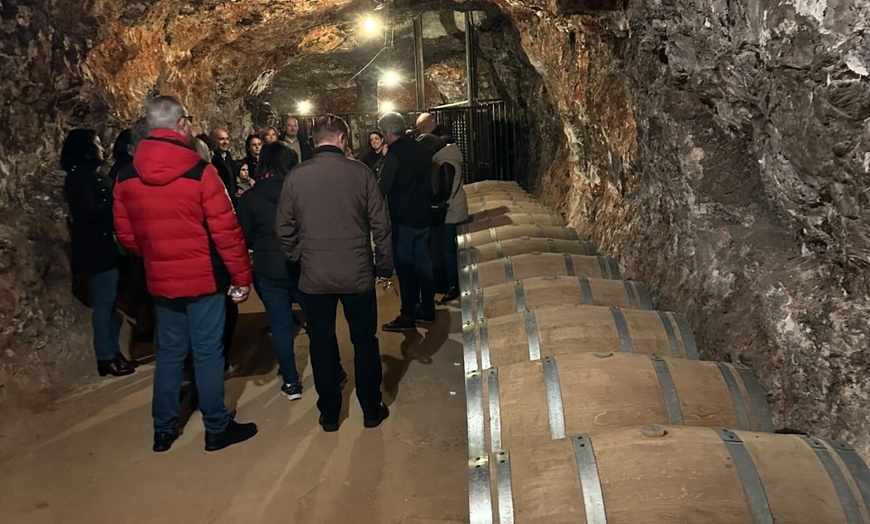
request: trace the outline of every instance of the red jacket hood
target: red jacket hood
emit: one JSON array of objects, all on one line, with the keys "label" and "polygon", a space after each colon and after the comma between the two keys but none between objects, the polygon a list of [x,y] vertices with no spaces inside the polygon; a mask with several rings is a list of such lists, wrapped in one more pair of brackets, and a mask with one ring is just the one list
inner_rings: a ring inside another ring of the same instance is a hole
[{"label": "red jacket hood", "polygon": [[[142,182],[147,185],[158,186],[165,186],[179,178],[202,160],[198,153],[191,148],[189,139],[174,131],[166,129],[155,129],[150,133],[149,137],[141,142],[136,151],[133,164]],[[178,143],[171,143],[163,140],[171,140]]]}]

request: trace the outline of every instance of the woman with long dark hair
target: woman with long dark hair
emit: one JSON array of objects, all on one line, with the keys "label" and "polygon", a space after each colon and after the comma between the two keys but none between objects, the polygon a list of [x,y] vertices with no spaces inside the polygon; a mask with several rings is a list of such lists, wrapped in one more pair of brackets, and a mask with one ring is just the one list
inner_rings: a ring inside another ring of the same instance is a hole
[{"label": "woman with long dark hair", "polygon": [[250,134],[247,138],[245,144],[246,156],[243,161],[248,165],[249,173],[252,178],[256,176],[259,159],[263,146],[263,142],[259,135],[255,134]]},{"label": "woman with long dark hair", "polygon": [[98,171],[104,160],[104,151],[97,133],[91,129],[74,129],[69,132],[64,142],[60,159],[61,166],[66,172],[65,189],[70,211],[71,268],[74,275],[87,275],[91,283],[92,299],[92,325],[94,333],[94,343],[99,375],[123,376],[133,373],[136,363],[125,358],[120,351],[119,337],[120,321],[115,310],[118,289],[120,253],[115,240],[112,209],[113,203],[113,187],[110,179]]},{"label": "woman with long dark hair", "polygon": [[299,162],[295,152],[280,142],[265,144],[260,155],[255,185],[240,197],[238,209],[238,217],[249,249],[253,250],[254,285],[257,293],[264,304],[271,328],[272,342],[282,377],[281,394],[292,401],[302,397],[302,386],[295,363],[292,303],[298,301],[298,275],[291,275],[276,234],[275,223],[278,202],[286,175]]}]

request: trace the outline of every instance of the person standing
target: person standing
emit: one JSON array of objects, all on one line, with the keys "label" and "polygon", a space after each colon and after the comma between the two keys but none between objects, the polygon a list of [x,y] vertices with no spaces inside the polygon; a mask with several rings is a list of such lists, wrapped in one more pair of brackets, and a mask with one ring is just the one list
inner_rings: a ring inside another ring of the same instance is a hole
[{"label": "person standing", "polygon": [[157,312],[157,351],[152,410],[154,422],[154,452],[168,451],[177,437],[183,369],[186,355],[192,348],[200,409],[205,427],[205,451],[215,451],[251,438],[258,432],[254,423],[241,424],[231,418],[224,403],[222,340],[225,314],[225,294],[227,289],[236,303],[247,299],[252,278],[251,267],[243,236],[224,185],[214,167],[205,162],[191,146],[191,120],[180,101],[172,96],[157,96],[146,103],[146,117],[152,133],[139,145],[134,157],[134,169],[120,174],[115,190],[115,226],[119,240],[124,247],[144,259],[150,292],[154,298]]},{"label": "person standing", "polygon": [[432,190],[432,153],[405,133],[406,126],[403,117],[397,113],[388,113],[379,119],[379,126],[389,147],[385,160],[380,181],[380,187],[388,202],[392,227],[395,263],[400,286],[401,307],[399,317],[381,327],[386,331],[416,330],[416,323],[427,324],[435,322],[434,279],[428,244]]},{"label": "person standing", "polygon": [[289,400],[301,399],[303,390],[295,362],[293,331],[294,327],[292,306],[294,301],[298,302],[298,275],[291,276],[288,271],[286,258],[276,235],[276,217],[279,198],[287,175],[298,162],[296,154],[279,141],[267,145],[260,156],[260,174],[257,184],[240,198],[238,216],[248,247],[253,250],[253,264],[255,288],[265,307],[271,330],[271,340],[282,378],[281,394]]},{"label": "person standing", "polygon": [[[233,208],[237,207],[238,190],[234,163],[230,151],[230,140],[227,130],[220,128],[214,128],[210,134],[213,150],[211,163],[215,168],[229,195]],[[229,354],[232,344],[239,313],[238,306],[229,295],[226,297],[223,342],[224,370],[226,372],[230,370]]]},{"label": "person standing", "polygon": [[434,154],[433,161],[437,169],[439,193],[433,204],[433,218],[443,227],[441,250],[446,278],[447,288],[439,303],[445,304],[459,297],[458,274],[457,235],[458,225],[468,221],[468,205],[463,185],[462,170],[463,155],[458,146],[454,144],[448,144],[441,138],[433,134],[423,134],[417,140]]},{"label": "person standing", "polygon": [[259,159],[263,145],[261,138],[255,134],[250,134],[247,138],[245,143],[246,155],[244,161],[248,166],[249,175],[253,178],[256,178]]},{"label": "person standing", "polygon": [[308,160],[313,157],[313,151],[307,140],[299,137],[299,123],[297,117],[290,115],[286,117],[284,125],[284,132],[280,135],[279,140],[296,153],[301,162]]},{"label": "person standing", "polygon": [[112,180],[97,169],[104,163],[104,151],[99,137],[93,129],[73,129],[67,134],[61,151],[60,164],[67,174],[65,180],[65,190],[70,212],[71,270],[74,275],[86,275],[91,287],[93,340],[99,376],[122,376],[132,374],[137,363],[128,360],[121,354],[119,340],[120,322],[115,307],[118,295],[120,255],[113,229],[113,209]]},{"label": "person standing", "polygon": [[[376,279],[392,277],[392,247],[389,220],[383,198],[371,171],[363,163],[344,157],[349,131],[345,121],[333,115],[319,117],[313,128],[316,150],[313,159],[294,168],[283,186],[277,211],[276,228],[283,251],[292,263],[298,262],[301,273],[299,282],[310,342],[310,352],[322,429],[329,432],[338,430],[342,399],[340,354],[335,329],[337,304],[341,301],[353,344],[357,396],[363,412],[365,428],[375,428],[389,416],[389,409],[383,404],[380,388],[382,377],[377,327]],[[372,238],[375,245],[374,257],[372,251]]]}]

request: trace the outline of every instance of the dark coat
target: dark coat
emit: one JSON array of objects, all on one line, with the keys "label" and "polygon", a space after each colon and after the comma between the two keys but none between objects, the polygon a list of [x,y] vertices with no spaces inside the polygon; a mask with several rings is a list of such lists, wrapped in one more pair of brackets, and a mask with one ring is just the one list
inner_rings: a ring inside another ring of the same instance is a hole
[{"label": "dark coat", "polygon": [[[299,261],[301,266],[300,291],[311,294],[353,294],[374,290],[375,276],[391,277],[393,270],[391,229],[384,201],[371,170],[359,161],[346,158],[339,148],[331,146],[319,147],[312,160],[297,165],[289,174],[282,189],[276,220],[276,229],[283,251],[291,261]],[[372,239],[375,245],[374,257],[372,251]]]},{"label": "dark coat", "polygon": [[238,216],[248,248],[254,250],[253,261],[253,267],[254,273],[276,280],[290,278],[286,266],[288,258],[282,250],[276,232],[275,224],[278,203],[286,176],[276,176],[268,178],[260,179],[254,187],[244,193],[239,200]]},{"label": "dark coat", "polygon": [[215,167],[221,180],[224,184],[230,197],[234,204],[236,203],[237,183],[236,184],[235,170],[233,160],[229,151],[226,155],[226,159],[221,158],[221,154],[216,151],[215,152],[211,162]]},{"label": "dark coat", "polygon": [[97,274],[118,267],[120,255],[115,239],[113,224],[113,187],[110,179],[93,168],[75,168],[67,174],[65,181],[65,189],[70,211],[71,269],[74,274]]},{"label": "dark coat", "polygon": [[433,156],[431,152],[406,134],[390,144],[381,173],[380,187],[388,202],[392,226],[403,226],[418,229],[427,229],[430,225],[430,209],[432,194],[432,176]]},{"label": "dark coat", "polygon": [[251,178],[256,179],[257,175],[258,159],[249,154],[244,158],[244,163],[247,164]]},{"label": "dark coat", "polygon": [[119,173],[132,166],[133,161],[133,157],[128,155],[124,155],[115,162],[110,169],[108,177],[110,178],[113,183],[117,182],[118,177]]}]

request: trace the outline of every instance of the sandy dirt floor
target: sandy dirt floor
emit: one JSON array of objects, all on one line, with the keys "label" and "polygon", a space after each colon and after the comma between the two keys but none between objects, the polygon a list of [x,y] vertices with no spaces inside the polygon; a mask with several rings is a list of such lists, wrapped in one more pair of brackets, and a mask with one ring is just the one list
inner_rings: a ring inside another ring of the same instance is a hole
[{"label": "sandy dirt floor", "polygon": [[[346,388],[341,431],[327,435],[320,430],[306,334],[296,336],[297,360],[305,389],[304,399],[292,403],[279,395],[277,372],[260,304],[255,298],[242,309],[230,360],[241,367],[226,383],[227,404],[242,422],[253,421],[259,424],[259,434],[249,441],[215,453],[204,453],[204,432],[199,412],[182,408],[187,421],[182,435],[167,454],[153,453],[150,409],[153,363],[150,345],[133,346],[130,353],[143,359],[143,365],[130,377],[98,379],[52,404],[46,411],[0,422],[0,523],[335,523],[384,524],[467,523],[467,448],[459,312],[439,308],[436,324],[408,335],[380,332],[385,398],[391,409],[391,417],[375,430],[364,429],[352,377]],[[398,313],[398,299],[393,290],[379,290],[379,321],[386,322]],[[352,348],[340,310],[338,326],[344,369],[353,370]]]}]

